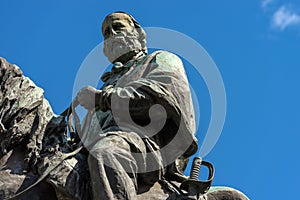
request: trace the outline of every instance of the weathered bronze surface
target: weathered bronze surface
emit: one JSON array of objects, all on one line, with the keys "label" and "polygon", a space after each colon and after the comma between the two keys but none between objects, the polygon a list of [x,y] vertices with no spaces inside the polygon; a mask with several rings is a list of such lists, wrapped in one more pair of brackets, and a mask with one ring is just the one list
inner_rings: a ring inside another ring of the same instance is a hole
[{"label": "weathered bronze surface", "polygon": [[[36,182],[39,177],[47,175],[39,184],[15,199],[42,199],[168,199],[179,199],[184,198],[179,188],[180,183],[187,178],[183,174],[188,158],[197,151],[197,141],[194,136],[195,130],[194,112],[188,82],[182,62],[176,55],[165,51],[157,51],[149,55],[147,53],[145,32],[133,17],[125,13],[119,12],[108,15],[105,19],[102,26],[102,32],[105,39],[104,46],[104,53],[114,65],[111,71],[106,73],[102,76],[103,85],[99,90],[90,86],[85,87],[79,91],[74,101],[90,111],[90,116],[86,117],[84,127],[76,132],[87,132],[84,136],[69,139],[66,134],[67,126],[65,117],[54,114],[48,102],[43,96],[43,90],[38,87],[29,79],[24,76],[18,67],[0,59],[0,159],[0,199],[9,198],[24,190]],[[243,194],[236,190],[224,187],[216,188],[212,187],[209,192],[199,197],[199,199],[248,199]],[[165,122],[164,126],[154,135],[149,134],[156,126],[145,129],[152,119],[157,124],[161,121]],[[151,120],[148,114],[150,108],[157,104],[161,105],[164,109],[165,114],[157,111]],[[83,143],[87,147],[75,155],[62,160],[60,159],[77,148]],[[180,134],[181,141],[172,141],[176,134]],[[125,109],[129,110],[132,121],[128,121]],[[159,151],[169,144],[173,145],[166,151]],[[57,166],[54,170],[49,170],[53,165]]]}]

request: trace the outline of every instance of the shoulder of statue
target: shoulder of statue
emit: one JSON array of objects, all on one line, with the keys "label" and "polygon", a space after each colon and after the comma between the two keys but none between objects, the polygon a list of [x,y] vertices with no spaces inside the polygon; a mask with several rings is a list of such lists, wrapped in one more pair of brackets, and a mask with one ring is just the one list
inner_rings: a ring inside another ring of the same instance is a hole
[{"label": "shoulder of statue", "polygon": [[175,54],[168,51],[163,50],[159,50],[154,52],[149,55],[148,54],[148,59],[152,61],[157,61],[155,62],[163,63],[167,62],[169,63],[178,64],[182,65],[182,60],[176,55]]},{"label": "shoulder of statue", "polygon": [[154,57],[158,56],[171,57],[178,58],[179,60],[179,57],[173,53],[170,52],[165,50],[158,50],[154,52],[153,52],[147,56],[150,57]]}]

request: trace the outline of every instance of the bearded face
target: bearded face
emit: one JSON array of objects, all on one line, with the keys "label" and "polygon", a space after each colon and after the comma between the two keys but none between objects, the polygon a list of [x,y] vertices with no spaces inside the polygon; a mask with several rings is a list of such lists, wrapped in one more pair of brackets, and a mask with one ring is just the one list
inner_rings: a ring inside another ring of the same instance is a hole
[{"label": "bearded face", "polygon": [[137,30],[134,26],[134,24],[129,16],[123,13],[114,13],[108,16],[107,16],[103,23],[102,28],[102,33],[104,37],[104,47],[103,52],[110,62],[120,62],[125,63],[131,59],[139,52],[143,49],[142,45],[139,38],[139,34]]}]

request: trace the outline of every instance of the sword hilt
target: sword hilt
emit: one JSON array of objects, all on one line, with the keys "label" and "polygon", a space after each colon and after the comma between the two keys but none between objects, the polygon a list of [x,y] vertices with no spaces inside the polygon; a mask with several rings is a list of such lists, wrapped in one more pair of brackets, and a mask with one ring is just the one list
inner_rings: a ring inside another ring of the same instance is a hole
[{"label": "sword hilt", "polygon": [[202,160],[200,157],[195,157],[193,161],[192,166],[190,173],[190,175],[189,179],[192,180],[197,180],[197,182],[199,177],[200,171]]},{"label": "sword hilt", "polygon": [[[193,200],[197,200],[201,194],[205,194],[209,189],[211,185],[212,181],[214,177],[214,168],[212,164],[208,162],[204,161],[199,157],[195,157],[193,161],[189,179],[185,181],[180,185],[180,189],[184,190],[189,193],[187,193],[186,199]],[[199,176],[201,165],[208,167],[209,171],[209,173],[208,180],[204,181],[199,181]]]}]

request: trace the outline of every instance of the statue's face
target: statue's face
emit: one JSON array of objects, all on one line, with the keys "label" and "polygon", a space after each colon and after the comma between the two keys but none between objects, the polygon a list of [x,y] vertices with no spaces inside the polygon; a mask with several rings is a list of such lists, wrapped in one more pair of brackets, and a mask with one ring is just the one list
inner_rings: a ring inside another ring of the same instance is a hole
[{"label": "statue's face", "polygon": [[104,37],[104,50],[103,48],[104,53],[111,63],[118,61],[124,63],[128,61],[134,57],[142,48],[141,42],[139,40],[139,34],[134,26],[134,24],[129,16],[125,14],[121,13],[114,13],[106,17],[102,25],[102,33]]}]

